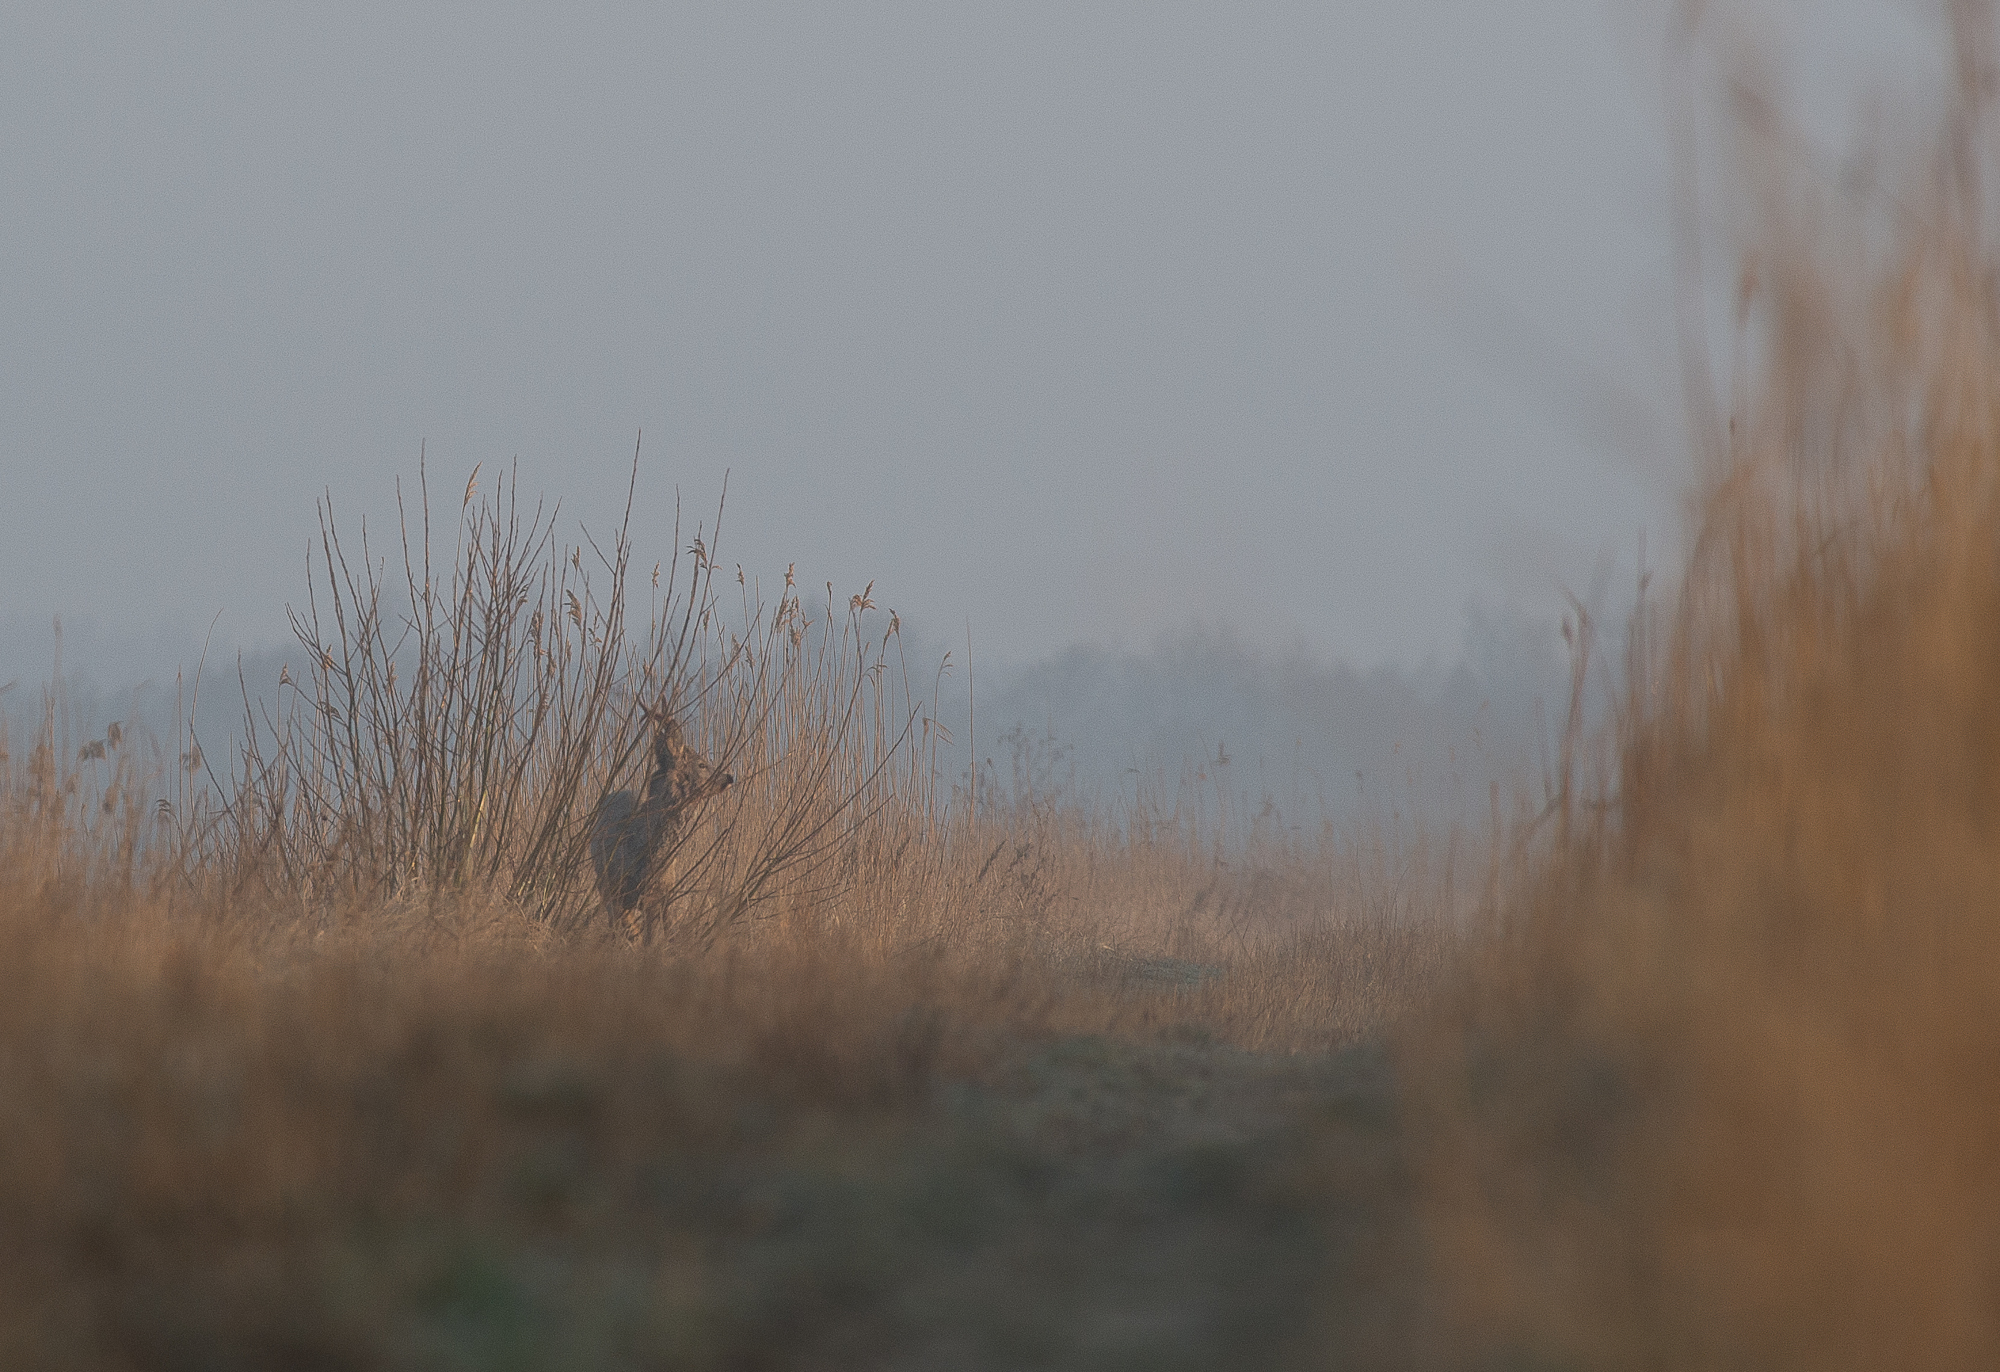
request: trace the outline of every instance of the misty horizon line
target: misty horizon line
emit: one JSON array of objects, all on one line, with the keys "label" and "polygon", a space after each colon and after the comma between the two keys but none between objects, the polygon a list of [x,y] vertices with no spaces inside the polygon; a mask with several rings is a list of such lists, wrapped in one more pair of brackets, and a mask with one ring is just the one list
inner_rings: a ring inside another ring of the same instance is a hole
[{"label": "misty horizon line", "polygon": [[[959,653],[916,626],[904,630],[912,691],[952,737],[937,757],[941,773],[988,796],[1020,800],[1059,795],[1094,804],[1202,780],[1206,792],[1227,783],[1252,812],[1260,801],[1291,815],[1343,820],[1393,804],[1440,819],[1478,818],[1496,794],[1518,795],[1544,775],[1567,702],[1569,668],[1556,627],[1521,610],[1470,599],[1464,611],[1459,653],[1416,664],[1357,664],[1316,649],[1299,635],[1276,645],[1225,622],[1158,631],[1144,648],[1078,641],[1003,668],[975,657],[969,688]],[[90,744],[113,720],[134,721],[164,740],[182,714],[205,752],[218,764],[242,745],[250,717],[274,706],[287,666],[294,684],[307,684],[301,644],[242,650],[212,643],[199,681],[190,662],[117,676],[99,636],[95,666],[65,648],[62,678],[0,659],[0,715],[17,732],[39,727],[52,704],[60,713],[66,751]],[[18,651],[15,618],[0,620],[0,634]],[[1597,711],[1616,684],[1607,680],[1588,703]],[[39,632],[54,640],[53,618]]]},{"label": "misty horizon line", "polygon": [[[968,660],[979,688],[1081,652],[1142,659],[1210,642],[1255,659],[1369,676],[1396,675],[1437,686],[1479,653],[1468,641],[1496,616],[1518,630],[1544,631],[1552,656],[1561,657],[1561,616],[1544,615],[1513,600],[1468,594],[1460,610],[1460,643],[1454,653],[1430,649],[1420,655],[1387,653],[1368,655],[1315,639],[1304,631],[1263,632],[1226,618],[1191,616],[1180,624],[1158,627],[1146,636],[1115,639],[1075,638],[1028,651],[983,650],[977,631],[938,634],[925,622],[885,604],[868,610],[868,620],[886,625],[892,613],[901,618],[900,634],[912,673],[940,668],[962,684]],[[150,632],[111,626],[91,612],[38,614],[0,611],[0,686],[48,685],[57,680],[97,690],[123,690],[157,685],[202,670],[204,679],[225,664],[274,662],[302,648],[295,636],[280,634],[233,639],[218,624],[213,634],[191,633],[184,626],[160,627]],[[835,587],[836,612],[844,597]]]}]

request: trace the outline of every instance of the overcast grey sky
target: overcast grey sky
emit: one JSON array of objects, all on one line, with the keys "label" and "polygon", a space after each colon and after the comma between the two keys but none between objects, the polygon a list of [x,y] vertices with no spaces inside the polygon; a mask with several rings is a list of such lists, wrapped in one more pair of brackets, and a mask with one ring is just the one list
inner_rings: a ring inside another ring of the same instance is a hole
[{"label": "overcast grey sky", "polygon": [[[716,5],[0,5],[0,625],[68,615],[116,636],[196,635],[218,613],[225,642],[279,639],[322,487],[347,511],[381,513],[423,444],[442,488],[519,457],[524,483],[596,527],[611,520],[642,428],[642,551],[663,554],[673,488],[706,510],[732,471],[725,559],[850,590],[873,577],[878,602],[1005,661],[1085,640],[1126,645],[1195,619],[1365,662],[1453,652],[1468,596],[1552,606],[1559,584],[1584,586],[1603,550],[1671,549],[1679,481],[1669,340],[1661,6],[1558,0],[1233,4],[756,5]],[[1921,5],[1801,0],[1771,29],[1840,110],[1881,55],[1931,43]]]}]

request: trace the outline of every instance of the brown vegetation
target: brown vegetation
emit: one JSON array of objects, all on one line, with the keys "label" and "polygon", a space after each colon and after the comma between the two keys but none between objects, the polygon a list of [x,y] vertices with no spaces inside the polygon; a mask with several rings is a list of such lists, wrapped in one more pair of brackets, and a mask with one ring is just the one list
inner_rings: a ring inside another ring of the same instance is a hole
[{"label": "brown vegetation", "polygon": [[[0,767],[0,1364],[26,1366],[1262,1366],[1294,1362],[1625,1367],[1991,1367],[2000,1361],[2000,384],[1987,12],[1954,7],[1961,77],[1924,177],[1858,193],[1801,178],[1771,101],[1738,88],[1749,208],[1735,387],[1704,440],[1697,543],[1672,606],[1641,611],[1612,730],[1593,742],[1574,707],[1547,805],[1470,861],[1461,837],[1303,830],[1173,795],[1114,814],[1026,789],[972,798],[941,783],[954,740],[869,596],[718,594],[711,528],[655,584],[649,615],[627,604],[629,543],[560,547],[546,518],[467,492],[451,563],[434,572],[427,507],[408,530],[393,595],[366,548],[350,568],[330,517],[301,637],[315,665],[227,764],[178,737],[148,764],[131,729],[75,744],[51,708]],[[735,783],[677,829],[641,907],[652,942],[607,936],[586,856],[593,818],[643,769],[654,700]],[[1433,1342],[1432,1282],[1454,1310],[1455,1341]],[[1402,1080],[1399,1123],[1377,1039],[1389,1036]]]},{"label": "brown vegetation", "polygon": [[1760,87],[1738,85],[1750,238],[1739,300],[1746,361],[1705,467],[1698,542],[1676,607],[1641,624],[1604,808],[1579,810],[1509,891],[1451,1001],[1414,1048],[1436,1228],[1453,1264],[1474,1342],[1528,1365],[1615,1367],[1990,1367],[2000,1363],[2000,676],[2000,262],[1992,240],[1991,17],[1982,5],[1953,8],[1960,73],[1937,154],[1905,181],[1863,189],[1813,180]]},{"label": "brown vegetation", "polygon": [[[625,638],[625,539],[604,550],[610,591],[594,600],[581,554],[469,491],[451,573],[430,571],[428,514],[416,521],[395,605],[364,550],[351,577],[330,520],[315,607],[299,620],[314,669],[253,727],[233,772],[189,741],[148,752],[132,728],[74,747],[53,694],[39,732],[9,749],[0,804],[0,1364],[27,1366],[872,1366],[895,1349],[960,1338],[973,1311],[1014,1331],[954,1365],[1006,1365],[1006,1339],[1051,1340],[1054,1365],[1089,1365],[1093,1322],[1119,1300],[1237,1311],[1196,1338],[1139,1318],[1129,1333],[1201,1360],[1285,1337],[1321,1264],[1298,1221],[1326,1192],[1286,1140],[1332,1053],[1365,1037],[1436,978],[1454,909],[1453,851],[1412,837],[1291,830],[1214,804],[1095,812],[1074,800],[988,788],[979,813],[934,785],[949,735],[902,671],[895,627],[862,596],[809,613],[790,582],[768,614],[749,583],[726,624],[701,534],[686,581],[668,571],[646,633]],[[603,797],[650,762],[646,704],[662,698],[735,781],[681,824],[642,905],[656,940],[607,939],[585,843]],[[1125,1219],[1076,1221],[1048,1177],[1067,1176]],[[1101,1254],[1103,1294],[1072,1277],[1080,1223]],[[1116,1296],[1119,1264],[1163,1263],[1164,1283]]]}]

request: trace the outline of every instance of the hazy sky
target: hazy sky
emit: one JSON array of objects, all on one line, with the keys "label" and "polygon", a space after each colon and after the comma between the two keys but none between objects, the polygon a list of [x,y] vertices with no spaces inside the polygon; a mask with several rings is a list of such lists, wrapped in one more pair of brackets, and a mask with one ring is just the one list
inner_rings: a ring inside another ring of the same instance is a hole
[{"label": "hazy sky", "polygon": [[[1084,639],[1128,644],[1197,619],[1366,661],[1453,651],[1468,595],[1539,604],[1588,581],[1601,552],[1670,548],[1679,482],[1667,315],[1666,167],[1659,6],[1552,0],[1277,4],[757,5],[0,5],[0,625],[67,615],[119,635],[195,634],[218,613],[228,641],[272,641],[300,593],[316,495],[379,516],[420,451],[452,504],[472,465],[520,462],[524,482],[596,528],[611,521],[642,429],[642,551],[663,555],[674,487],[706,510],[731,471],[725,559],[851,590],[873,577],[879,602],[1004,660]],[[1845,108],[1854,71],[1932,40],[1921,6],[1827,2],[1783,6],[1782,47]]]}]

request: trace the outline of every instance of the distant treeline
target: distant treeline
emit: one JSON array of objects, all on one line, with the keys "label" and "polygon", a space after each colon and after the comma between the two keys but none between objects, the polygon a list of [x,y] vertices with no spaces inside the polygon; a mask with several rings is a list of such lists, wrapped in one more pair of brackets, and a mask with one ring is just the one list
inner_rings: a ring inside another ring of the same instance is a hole
[{"label": "distant treeline", "polygon": [[[1293,825],[1415,810],[1433,818],[1477,818],[1490,805],[1497,782],[1504,805],[1540,787],[1544,760],[1567,709],[1569,670],[1557,624],[1474,604],[1469,610],[1457,662],[1358,668],[1299,647],[1276,651],[1250,644],[1229,630],[1197,627],[1162,637],[1142,652],[1075,645],[1007,676],[977,698],[981,784],[1007,799],[1060,790],[1102,801],[1148,793],[1155,802],[1184,784],[1256,811],[1269,802]],[[1605,680],[1594,682],[1592,709],[1601,708]]]},{"label": "distant treeline", "polygon": [[[1570,672],[1557,624],[1475,602],[1468,607],[1457,661],[1360,668],[1300,646],[1279,650],[1251,643],[1227,628],[1189,627],[1135,651],[1079,643],[1021,667],[979,673],[973,711],[982,792],[998,804],[1034,798],[1113,804],[1138,798],[1170,803],[1183,790],[1254,812],[1274,808],[1288,827],[1399,812],[1462,820],[1483,818],[1498,784],[1503,805],[1537,792],[1567,706]],[[298,648],[270,647],[243,652],[211,642],[195,693],[198,646],[129,643],[71,628],[63,638],[60,745],[77,750],[118,720],[126,734],[157,736],[165,753],[177,709],[191,721],[210,766],[220,767],[244,733],[246,687],[253,709],[277,709],[283,670],[302,680]],[[0,648],[0,698],[9,732],[18,741],[40,721],[57,662],[51,625],[14,618]],[[965,706],[956,670],[940,681],[939,713],[957,741],[944,751],[961,787],[966,779]],[[1606,679],[1598,672],[1589,695],[1594,711],[1607,699]],[[934,668],[912,638],[911,675]]]}]

